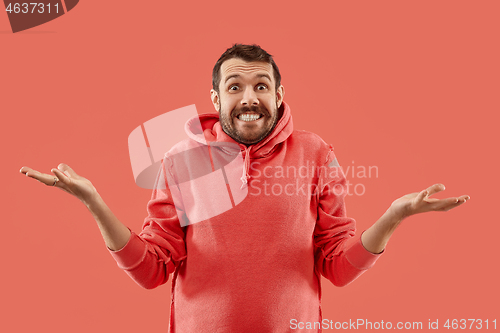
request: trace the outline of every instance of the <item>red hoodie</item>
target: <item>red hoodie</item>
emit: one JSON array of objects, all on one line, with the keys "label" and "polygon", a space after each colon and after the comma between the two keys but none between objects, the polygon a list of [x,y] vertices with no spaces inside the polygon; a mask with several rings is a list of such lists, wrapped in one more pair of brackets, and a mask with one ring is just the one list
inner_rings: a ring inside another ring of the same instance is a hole
[{"label": "red hoodie", "polygon": [[[208,219],[182,227],[178,217],[184,208],[175,207],[171,191],[164,177],[172,172],[172,154],[184,149],[223,142],[238,144],[222,130],[217,114],[199,115],[202,131],[193,119],[185,125],[190,139],[182,142],[166,155],[157,181],[166,185],[156,187],[148,204],[148,216],[139,235],[132,232],[131,238],[121,250],[110,252],[122,269],[143,288],[154,288],[166,282],[173,272],[169,333],[189,332],[216,332],[220,333],[253,332],[322,332],[317,323],[322,321],[320,274],[337,286],[343,286],[351,282],[373,265],[380,255],[368,252],[355,235],[355,220],[346,216],[344,201],[347,189],[345,176],[337,163],[333,148],[313,133],[294,130],[289,106],[284,102],[280,109],[281,117],[272,132],[260,142],[249,147],[239,144],[243,158],[241,180],[247,191],[246,197],[232,208]],[[316,322],[315,329],[300,328],[299,322],[312,325]],[[211,194],[211,188],[205,188],[206,193]]]}]

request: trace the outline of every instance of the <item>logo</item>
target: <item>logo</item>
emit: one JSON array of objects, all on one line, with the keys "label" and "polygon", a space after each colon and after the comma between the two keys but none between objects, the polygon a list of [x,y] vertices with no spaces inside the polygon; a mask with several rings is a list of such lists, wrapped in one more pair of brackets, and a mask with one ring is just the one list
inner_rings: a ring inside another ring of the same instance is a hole
[{"label": "logo", "polygon": [[[193,224],[214,217],[231,209],[243,201],[248,193],[248,187],[242,185],[242,173],[245,168],[241,151],[237,144],[229,142],[207,142],[204,137],[202,128],[195,105],[191,105],[165,113],[149,120],[132,131],[128,139],[129,152],[133,174],[137,185],[143,188],[160,190],[165,189],[168,184],[181,226]],[[198,139],[188,138],[186,131],[190,131]]]},{"label": "logo", "polygon": [[32,2],[14,1],[4,0],[5,9],[7,13],[13,33],[29,29],[38,26],[55,19],[65,14],[74,8],[78,4],[79,0],[41,1]]}]

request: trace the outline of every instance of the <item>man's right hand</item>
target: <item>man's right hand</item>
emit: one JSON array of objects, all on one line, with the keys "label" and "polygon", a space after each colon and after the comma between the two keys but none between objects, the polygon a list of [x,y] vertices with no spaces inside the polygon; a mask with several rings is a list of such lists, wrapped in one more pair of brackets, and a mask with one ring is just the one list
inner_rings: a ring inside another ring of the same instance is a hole
[{"label": "man's right hand", "polygon": [[[89,180],[77,174],[67,164],[61,163],[57,169],[52,169],[53,175],[41,173],[28,167],[22,167],[20,172],[31,178],[35,179],[48,186],[55,186],[67,192],[76,197],[84,203],[92,214],[97,223],[106,244],[110,250],[116,251],[124,247],[127,243],[131,236],[131,231],[122,223],[117,218],[105,203],[95,188]],[[55,180],[57,176],[58,181]]]},{"label": "man's right hand", "polygon": [[[74,170],[64,163],[60,163],[57,168],[51,169],[54,175],[45,174],[25,166],[20,169],[20,172],[48,186],[54,186],[59,188],[76,197],[85,204],[88,205],[93,198],[97,195],[97,191],[89,180],[77,174]],[[59,180],[54,184],[56,178]]]}]

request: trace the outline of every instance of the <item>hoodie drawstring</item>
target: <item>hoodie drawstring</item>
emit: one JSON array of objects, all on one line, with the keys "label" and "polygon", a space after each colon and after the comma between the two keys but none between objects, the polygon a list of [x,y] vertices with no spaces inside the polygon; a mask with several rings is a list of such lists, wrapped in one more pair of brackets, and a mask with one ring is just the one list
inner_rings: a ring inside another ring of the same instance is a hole
[{"label": "hoodie drawstring", "polygon": [[242,177],[240,178],[242,182],[242,186],[239,188],[242,189],[246,186],[248,186],[248,180],[250,177],[249,173],[250,159],[250,151],[252,147],[253,146],[250,146],[245,149],[245,153],[243,169]]}]

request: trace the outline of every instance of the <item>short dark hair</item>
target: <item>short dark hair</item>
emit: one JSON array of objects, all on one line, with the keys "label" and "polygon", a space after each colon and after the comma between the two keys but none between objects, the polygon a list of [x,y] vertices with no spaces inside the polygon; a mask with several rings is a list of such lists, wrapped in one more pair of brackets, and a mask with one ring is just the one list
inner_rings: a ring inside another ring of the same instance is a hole
[{"label": "short dark hair", "polygon": [[265,62],[272,65],[274,77],[276,83],[275,90],[277,91],[281,84],[281,76],[278,68],[272,57],[273,56],[264,50],[258,45],[252,44],[253,45],[238,44],[234,44],[232,47],[227,49],[221,56],[216,63],[213,69],[212,76],[212,81],[213,89],[217,92],[219,92],[219,86],[221,78],[220,75],[220,69],[224,61],[234,58],[238,58],[248,62],[256,61]]}]

